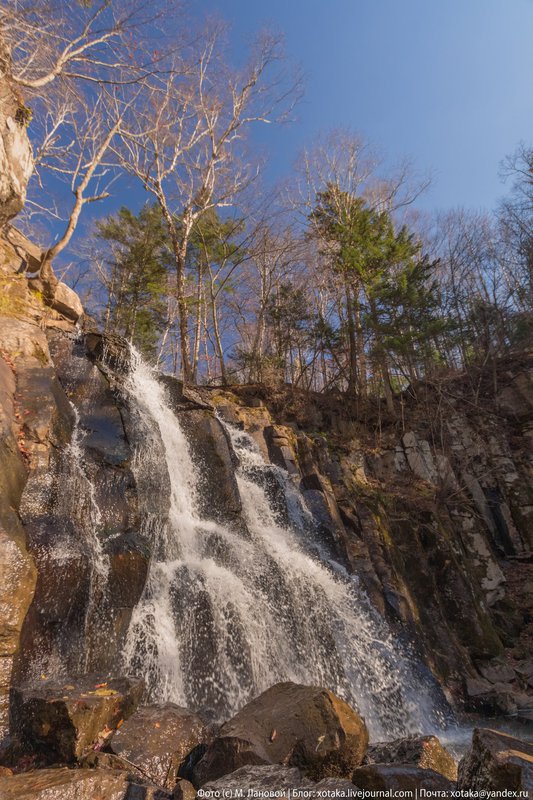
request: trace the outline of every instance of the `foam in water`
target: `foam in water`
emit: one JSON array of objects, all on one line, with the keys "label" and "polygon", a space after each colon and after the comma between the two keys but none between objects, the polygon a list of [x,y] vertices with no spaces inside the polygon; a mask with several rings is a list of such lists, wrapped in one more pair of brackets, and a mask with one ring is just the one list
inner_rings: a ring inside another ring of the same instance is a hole
[{"label": "foam in water", "polygon": [[[170,481],[169,513],[149,522],[153,556],[145,592],[133,614],[124,655],[127,668],[145,676],[152,700],[170,700],[194,709],[211,709],[215,718],[226,718],[275,682],[286,680],[327,687],[357,706],[365,718],[373,738],[389,738],[410,732],[434,730],[438,716],[431,699],[431,689],[422,678],[415,678],[409,660],[354,578],[320,552],[311,516],[297,490],[284,471],[265,462],[251,438],[243,432],[226,427],[239,463],[237,479],[248,534],[203,518],[197,509],[201,474],[188,441],[156,375],[134,354],[128,392],[145,429],[145,440],[136,458],[135,468],[140,484],[148,471]],[[273,480],[283,498],[284,515],[272,495]]]}]

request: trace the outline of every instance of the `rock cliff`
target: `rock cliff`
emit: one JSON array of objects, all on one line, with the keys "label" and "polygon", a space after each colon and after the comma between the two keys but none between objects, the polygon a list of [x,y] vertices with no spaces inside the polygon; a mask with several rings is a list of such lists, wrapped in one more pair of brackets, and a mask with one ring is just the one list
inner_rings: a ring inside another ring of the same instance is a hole
[{"label": "rock cliff", "polygon": [[0,227],[19,213],[25,202],[27,184],[33,169],[32,154],[26,128],[29,121],[30,109],[25,106],[23,101],[10,79],[10,53],[0,36]]},{"label": "rock cliff", "polygon": [[[403,396],[401,420],[387,419],[378,408],[352,409],[343,398],[304,395],[287,387],[274,390],[259,386],[184,391],[175,378],[161,378],[197,459],[204,463],[202,497],[204,515],[246,533],[235,478],[235,457],[219,420],[249,432],[268,461],[284,469],[313,515],[318,533],[316,545],[359,578],[376,610],[416,649],[455,705],[482,712],[531,715],[533,674],[530,651],[533,569],[531,564],[532,522],[533,353],[520,353],[499,365],[497,378],[471,374],[411,387]],[[57,286],[44,287],[26,274],[27,265],[39,254],[13,227],[0,242],[0,589],[0,721],[7,729],[10,685],[118,668],[132,612],[142,595],[152,554],[147,528],[156,515],[163,522],[169,506],[169,486],[135,464],[135,451],[142,432],[124,391],[128,370],[128,350],[120,340],[104,339],[84,317],[79,299],[65,287],[58,302]]]},{"label": "rock cliff", "polygon": [[532,447],[533,421],[533,352],[520,353],[499,364],[496,392],[492,376],[471,373],[435,383],[426,382],[410,388],[403,397],[400,421],[381,415],[378,408],[366,408],[363,413],[340,398],[304,395],[287,387],[273,391],[261,386],[234,387],[231,392],[213,391],[210,395],[221,416],[250,432],[268,458],[288,471],[320,521],[323,538],[348,568],[360,576],[375,607],[424,651],[426,663],[449,691],[449,696],[471,708],[510,714],[531,707],[530,686],[521,676],[522,661],[530,655],[533,592],[531,556],[533,530]]}]

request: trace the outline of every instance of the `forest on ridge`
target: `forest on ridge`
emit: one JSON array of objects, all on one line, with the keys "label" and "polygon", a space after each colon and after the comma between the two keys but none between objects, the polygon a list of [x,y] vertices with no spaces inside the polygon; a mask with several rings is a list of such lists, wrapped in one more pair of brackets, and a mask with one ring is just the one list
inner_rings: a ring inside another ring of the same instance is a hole
[{"label": "forest on ridge", "polygon": [[[227,63],[227,27],[219,20],[199,21],[161,2],[145,6],[130,0],[79,2],[72,9],[60,0],[37,0],[2,9],[0,22],[9,51],[11,81],[20,94],[20,116],[32,139],[36,170],[30,185],[24,219],[17,223],[44,247],[42,274],[52,265],[80,293],[87,309],[106,330],[126,337],[152,362],[192,383],[223,384],[246,383],[288,384],[318,393],[339,390],[354,396],[383,398],[393,412],[394,394],[419,379],[440,376],[472,365],[484,367],[530,338],[533,291],[533,148],[522,142],[511,156],[502,154],[503,200],[491,213],[458,208],[432,215],[417,210],[417,201],[429,182],[407,161],[391,166],[361,134],[347,130],[328,131],[305,148],[290,175],[273,187],[263,178],[268,157],[254,141],[254,129],[263,125],[295,125],[305,82],[283,50],[282,36],[262,30],[239,65]],[[82,224],[90,205],[91,224]]]}]

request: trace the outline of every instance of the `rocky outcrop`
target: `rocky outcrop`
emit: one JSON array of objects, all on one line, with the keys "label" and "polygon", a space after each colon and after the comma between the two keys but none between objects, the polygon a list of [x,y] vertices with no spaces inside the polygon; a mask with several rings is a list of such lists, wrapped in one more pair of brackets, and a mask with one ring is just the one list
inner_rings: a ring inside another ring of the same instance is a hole
[{"label": "rocky outcrop", "polygon": [[[530,651],[528,623],[533,611],[533,572],[530,564],[533,503],[531,446],[533,423],[533,354],[527,353],[499,365],[498,392],[482,375],[477,377],[478,392],[473,403],[469,378],[441,385],[426,383],[411,388],[403,399],[402,425],[379,419],[379,411],[365,410],[366,418],[346,401],[285,388],[233,387],[231,391],[214,390],[210,395],[222,418],[252,435],[265,458],[286,470],[311,511],[322,548],[360,577],[374,606],[393,626],[409,637],[451,698],[471,707],[466,679],[481,679],[484,667],[514,668]],[[490,684],[492,710],[524,712],[533,702],[532,692],[518,674]]]},{"label": "rocky outcrop", "polygon": [[472,745],[459,764],[458,789],[484,790],[533,791],[533,745],[499,732],[488,729],[474,729]]},{"label": "rocky outcrop", "polygon": [[248,797],[270,796],[283,799],[295,795],[290,793],[301,791],[302,795],[308,800],[327,797],[350,798],[354,796],[355,788],[351,781],[335,778],[327,778],[315,783],[304,776],[298,768],[275,765],[262,765],[260,766],[245,766],[228,775],[207,784],[203,788],[204,792],[220,792],[233,792],[237,790],[243,790]]},{"label": "rocky outcrop", "polygon": [[4,41],[0,37],[0,227],[20,212],[25,202],[27,184],[33,170],[32,154],[27,129],[31,116],[31,111],[25,106],[21,96],[10,80],[10,53]]},{"label": "rocky outcrop", "polygon": [[144,690],[144,682],[140,679],[105,679],[95,674],[78,680],[73,684],[59,685],[43,678],[41,686],[17,687],[13,690],[12,715],[13,722],[12,731],[27,752],[39,754],[47,763],[72,763],[78,761],[89,750],[102,748],[109,740],[113,733],[137,708]]},{"label": "rocky outcrop", "polygon": [[145,800],[171,800],[171,794],[147,783],[136,779],[126,772],[114,770],[72,769],[46,769],[24,773],[0,779],[0,797],[4,800],[96,800],[100,798],[107,800],[131,800],[136,797]]},{"label": "rocky outcrop", "polygon": [[13,660],[19,648],[20,635],[25,617],[33,596],[36,579],[36,572],[33,560],[27,549],[25,533],[17,512],[27,474],[23,453],[19,449],[22,445],[17,423],[20,413],[16,404],[16,381],[13,362],[4,351],[0,361],[0,739],[7,728],[8,718],[8,696],[13,666]]},{"label": "rocky outcrop", "polygon": [[116,731],[110,745],[113,753],[135,765],[156,784],[168,788],[174,787],[179,771],[190,752],[207,738],[207,732],[201,719],[191,712],[172,703],[142,706]]},{"label": "rocky outcrop", "polygon": [[457,781],[457,765],[451,755],[443,746],[436,736],[419,736],[395,740],[390,742],[376,743],[369,746],[365,759],[365,764],[410,764],[425,770],[432,770],[453,781]]},{"label": "rocky outcrop", "polygon": [[358,768],[354,773],[352,778],[354,785],[358,788],[373,792],[389,790],[409,792],[415,797],[420,790],[439,790],[448,793],[455,789],[455,784],[439,773],[429,769],[422,769],[416,766],[408,764],[375,764]]},{"label": "rocky outcrop", "polygon": [[368,742],[368,733],[364,722],[351,707],[327,689],[303,686],[288,682],[275,685],[245,706],[238,714],[222,726],[217,737],[194,768],[194,780],[200,786],[246,764],[279,764],[298,767],[316,779],[328,776],[348,777],[363,760]]},{"label": "rocky outcrop", "polygon": [[290,798],[290,791],[305,787],[310,789],[313,784],[307,779],[302,774],[297,768],[270,764],[258,766],[243,766],[217,780],[210,781],[202,787],[204,792],[230,792],[243,789],[246,793],[250,792],[281,793],[277,797],[282,798]]}]

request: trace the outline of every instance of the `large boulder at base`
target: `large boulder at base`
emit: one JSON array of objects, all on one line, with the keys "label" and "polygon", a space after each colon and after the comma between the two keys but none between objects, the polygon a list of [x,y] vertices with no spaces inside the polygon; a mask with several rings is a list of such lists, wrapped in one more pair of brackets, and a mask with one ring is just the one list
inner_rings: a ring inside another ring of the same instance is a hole
[{"label": "large boulder at base", "polygon": [[175,784],[178,772],[188,754],[207,737],[207,732],[203,722],[196,714],[171,703],[151,705],[139,708],[120,728],[114,735],[110,746],[114,753],[139,767],[152,780],[160,786],[171,787]]},{"label": "large boulder at base", "polygon": [[503,733],[488,729],[474,729],[472,745],[459,764],[458,789],[507,790],[533,790],[533,745]]},{"label": "large boulder at base", "polygon": [[306,771],[315,780],[330,776],[349,777],[363,759],[368,745],[368,733],[364,720],[345,702],[326,689],[287,682],[275,685],[245,706],[239,713],[221,727],[218,737],[208,748],[194,769],[194,781],[200,785],[229,773],[246,764],[268,763],[294,766]]},{"label": "large boulder at base", "polygon": [[437,737],[431,735],[427,736],[416,736],[399,739],[393,741],[376,743],[369,746],[365,760],[365,764],[411,764],[424,769],[430,769],[443,775],[453,781],[457,781],[457,764],[451,755],[443,746]]},{"label": "large boulder at base", "polygon": [[172,800],[170,793],[133,778],[124,771],[96,769],[78,769],[58,768],[32,771],[0,779],[0,799],[5,800],[152,800]]},{"label": "large boulder at base", "polygon": [[449,791],[455,788],[455,784],[439,773],[432,770],[423,769],[411,764],[371,764],[356,769],[351,779],[357,788],[371,791],[386,790],[400,790],[412,792],[413,799],[420,789],[432,790],[442,790]]},{"label": "large boulder at base", "polygon": [[37,753],[49,763],[70,763],[78,760],[89,750],[101,747],[107,742],[115,729],[136,710],[144,691],[144,682],[137,678],[103,678],[97,675],[89,675],[70,683],[67,679],[63,684],[44,680],[41,686],[16,687],[12,693],[12,730],[28,751]]}]

